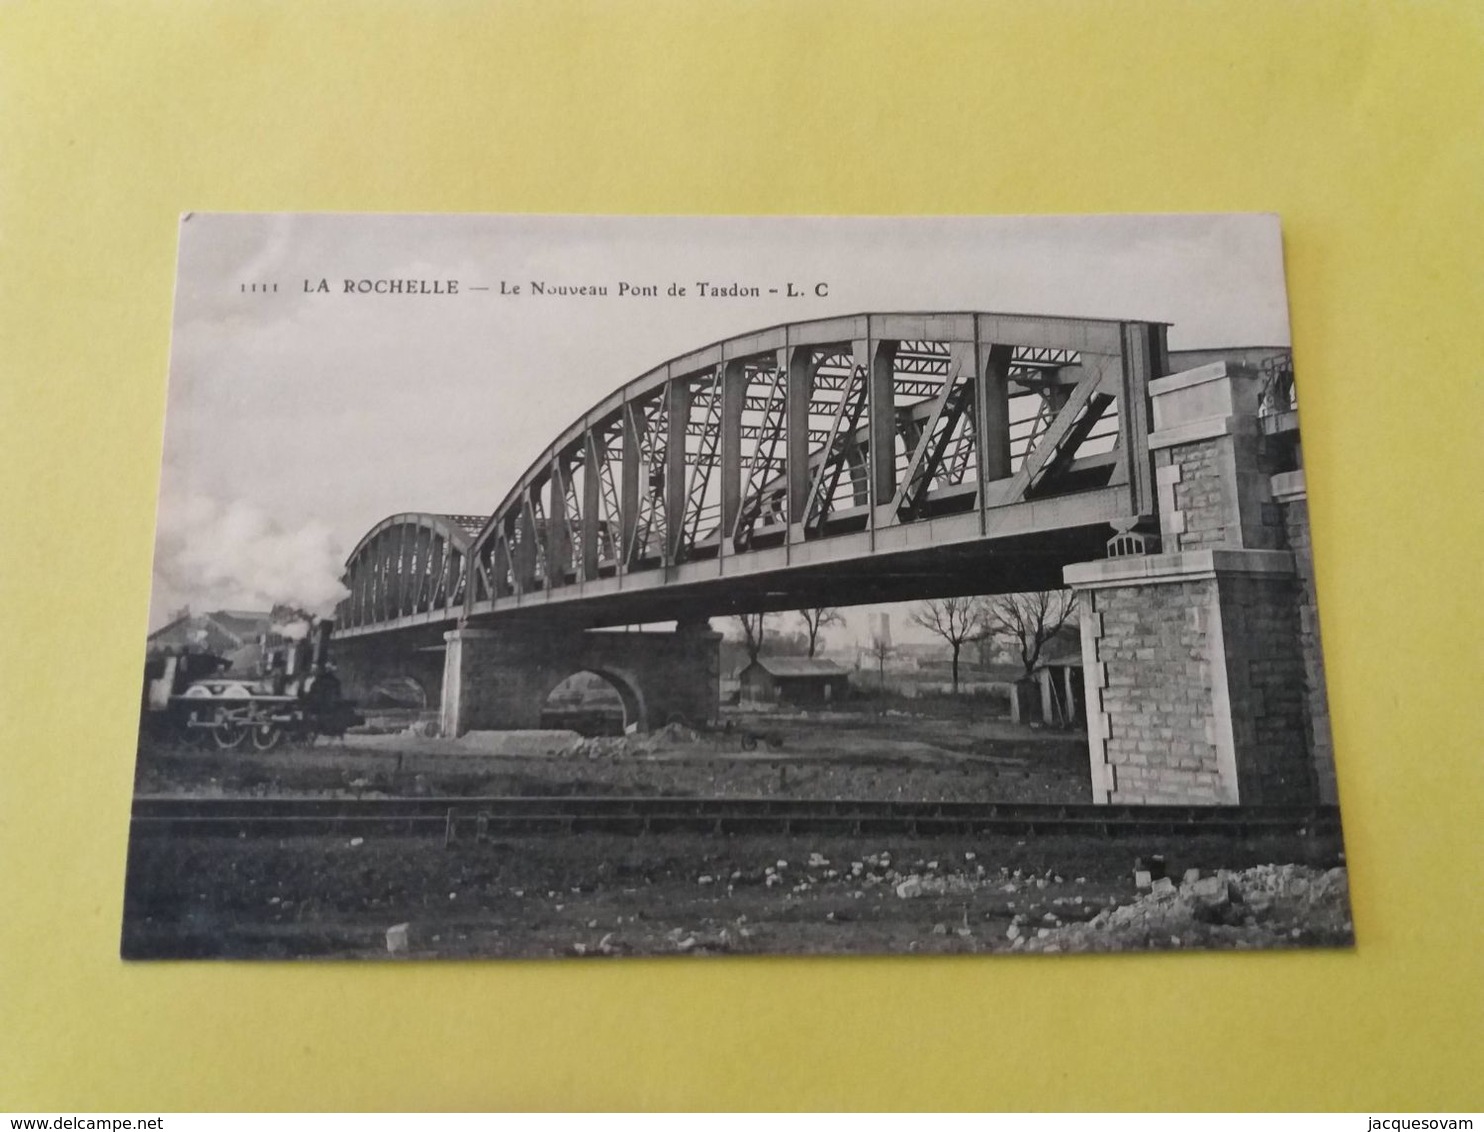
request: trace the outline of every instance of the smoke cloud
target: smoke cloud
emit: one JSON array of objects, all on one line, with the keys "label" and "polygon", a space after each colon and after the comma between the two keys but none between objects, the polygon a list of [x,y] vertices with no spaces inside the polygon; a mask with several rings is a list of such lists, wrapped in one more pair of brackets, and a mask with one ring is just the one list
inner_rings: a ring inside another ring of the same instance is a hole
[{"label": "smoke cloud", "polygon": [[199,494],[161,497],[153,578],[151,625],[163,624],[175,610],[188,605],[196,613],[225,609],[268,611],[281,604],[319,616],[332,615],[335,606],[348,592],[340,580],[344,559],[329,528],[315,521],[298,529],[287,529],[255,505],[240,501],[223,501]]},{"label": "smoke cloud", "polygon": [[300,640],[306,638],[311,628],[310,622],[297,618],[285,621],[280,620],[273,623],[273,630],[279,637],[289,640]]}]

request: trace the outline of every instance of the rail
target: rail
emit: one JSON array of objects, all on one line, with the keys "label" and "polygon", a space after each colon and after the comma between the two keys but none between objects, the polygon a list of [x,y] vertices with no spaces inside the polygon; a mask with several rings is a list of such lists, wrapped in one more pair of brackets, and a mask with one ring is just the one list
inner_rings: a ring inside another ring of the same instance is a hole
[{"label": "rail", "polygon": [[810,834],[862,836],[1021,835],[1081,834],[1102,837],[1217,834],[1244,838],[1260,834],[1338,836],[1339,812],[1334,806],[1202,806],[1057,804],[688,797],[493,797],[358,798],[140,796],[134,800],[131,828],[134,836],[220,836],[245,837],[324,836],[442,836],[446,842],[502,836],[601,833],[636,835],[672,833],[719,834]]}]

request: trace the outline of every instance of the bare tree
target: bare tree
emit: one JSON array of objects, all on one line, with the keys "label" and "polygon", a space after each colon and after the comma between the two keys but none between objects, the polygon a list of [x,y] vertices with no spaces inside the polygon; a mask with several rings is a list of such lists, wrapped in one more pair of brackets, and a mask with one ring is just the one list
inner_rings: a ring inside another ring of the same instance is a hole
[{"label": "bare tree", "polygon": [[763,645],[766,629],[765,622],[766,614],[758,613],[756,614],[739,614],[736,618],[743,632],[745,647],[750,663],[756,662]]},{"label": "bare tree", "polygon": [[884,635],[873,633],[870,641],[869,652],[876,659],[878,666],[878,685],[884,688],[884,662],[894,651],[894,647],[889,639]]},{"label": "bare tree", "polygon": [[1076,607],[1074,593],[1068,589],[1018,594],[1000,595],[984,600],[982,623],[984,632],[1017,649],[1027,678],[1032,674],[1044,647],[1060,630],[1074,619]]},{"label": "bare tree", "polygon": [[796,611],[806,625],[808,644],[808,655],[811,659],[816,655],[816,651],[822,629],[830,626],[844,624],[844,619],[839,610],[833,607],[816,607]]},{"label": "bare tree", "polygon": [[950,597],[919,603],[910,613],[910,621],[948,642],[952,652],[952,693],[957,696],[959,689],[959,670],[960,652],[964,644],[983,635],[983,616],[980,599],[972,597]]}]

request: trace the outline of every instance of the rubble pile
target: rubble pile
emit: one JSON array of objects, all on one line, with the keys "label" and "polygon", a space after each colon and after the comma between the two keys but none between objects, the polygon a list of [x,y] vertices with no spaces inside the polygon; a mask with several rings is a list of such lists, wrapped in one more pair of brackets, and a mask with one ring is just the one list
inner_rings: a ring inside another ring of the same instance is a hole
[{"label": "rubble pile", "polygon": [[681,723],[671,723],[650,733],[636,733],[619,736],[600,736],[588,738],[578,738],[560,748],[557,753],[564,757],[600,759],[649,754],[657,750],[693,745],[701,739],[699,733]]},{"label": "rubble pile", "polygon": [[599,736],[587,738],[578,738],[555,753],[567,758],[579,758],[600,759],[620,757],[629,753],[631,736]]},{"label": "rubble pile", "polygon": [[1220,870],[1206,877],[1191,869],[1179,883],[1168,877],[1153,880],[1134,902],[1103,910],[1087,921],[1035,928],[1018,915],[1007,930],[1013,949],[1037,952],[1106,951],[1147,948],[1264,947],[1304,944],[1344,944],[1351,941],[1347,872],[1342,866],[1323,871],[1300,865],[1262,865],[1242,871]]},{"label": "rubble pile", "polygon": [[913,874],[895,885],[896,896],[905,900],[921,896],[966,895],[975,891],[980,886],[977,881],[968,877],[954,874],[943,876]]}]

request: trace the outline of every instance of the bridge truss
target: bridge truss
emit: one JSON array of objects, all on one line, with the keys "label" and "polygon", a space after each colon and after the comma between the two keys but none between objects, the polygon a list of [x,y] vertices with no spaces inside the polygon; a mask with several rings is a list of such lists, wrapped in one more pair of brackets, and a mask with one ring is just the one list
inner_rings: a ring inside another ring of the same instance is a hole
[{"label": "bridge truss", "polygon": [[436,552],[374,530],[350,558],[351,597],[340,633],[392,629],[418,621],[483,620],[557,606],[590,625],[727,612],[962,592],[1026,589],[1070,559],[1096,556],[1111,529],[1154,514],[1147,382],[1166,371],[1165,327],[1161,324],[975,313],[862,315],[789,324],[726,340],[658,366],[609,395],[558,436],[517,481],[465,549],[444,533],[445,565],[462,554],[466,578],[428,588]]},{"label": "bridge truss", "polygon": [[343,580],[350,594],[339,605],[336,616],[337,633],[419,618],[433,622],[458,618],[464,606],[469,550],[475,536],[488,519],[483,516],[407,513],[388,517],[370,530],[351,553]]}]

